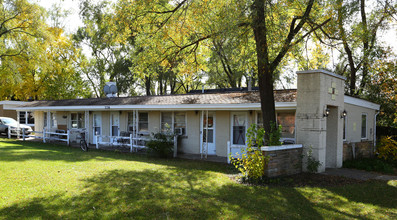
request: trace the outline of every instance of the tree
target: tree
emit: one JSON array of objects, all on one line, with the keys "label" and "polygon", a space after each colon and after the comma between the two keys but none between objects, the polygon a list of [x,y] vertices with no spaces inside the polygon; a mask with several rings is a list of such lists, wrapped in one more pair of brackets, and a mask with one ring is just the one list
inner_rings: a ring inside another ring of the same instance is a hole
[{"label": "tree", "polygon": [[336,0],[334,4],[330,5],[334,15],[333,19],[326,28],[322,29],[323,34],[316,36],[321,42],[336,49],[340,52],[340,56],[337,71],[338,73],[347,77],[349,86],[346,90],[350,95],[355,96],[362,95],[371,79],[369,71],[370,67],[376,58],[376,52],[379,43],[378,38],[379,31],[384,30],[388,27],[389,22],[393,17],[393,13],[389,13],[396,7],[389,1],[369,1],[361,0],[357,1],[349,0]]},{"label": "tree", "polygon": [[82,97],[87,97],[90,91],[84,90],[85,86],[77,71],[76,64],[79,57],[79,51],[75,49],[69,37],[63,33],[62,28],[53,26],[53,27],[48,26],[45,22],[46,17],[40,15],[46,15],[45,10],[35,5],[30,4],[24,1],[8,2],[2,6],[4,14],[14,14],[16,24],[15,28],[11,28],[12,20],[2,21],[5,25],[3,31],[8,33],[1,35],[7,43],[7,48],[1,59],[0,76],[0,95],[1,99],[9,99],[26,100],[30,98],[41,99],[58,99]]},{"label": "tree", "polygon": [[80,13],[85,26],[78,29],[74,36],[74,39],[79,46],[85,45],[89,47],[92,57],[89,62],[85,63],[85,67],[82,71],[88,79],[95,94],[98,98],[104,96],[102,89],[107,81],[116,81],[118,89],[118,94],[135,94],[133,85],[134,78],[129,68],[133,65],[128,57],[128,51],[130,51],[134,41],[118,41],[118,31],[114,30],[117,26],[114,21],[111,5],[108,1],[102,1],[96,4],[95,4],[88,0],[81,2]]},{"label": "tree", "polygon": [[[325,19],[321,9],[321,5],[315,4],[314,0],[304,1],[279,1],[275,2],[262,0],[246,1],[225,0],[221,1],[193,1],[187,0],[171,1],[155,0],[147,2],[123,0],[119,2],[120,7],[126,10],[116,12],[121,20],[132,19],[137,41],[145,49],[140,63],[156,62],[164,66],[171,66],[170,60],[184,59],[178,65],[179,70],[190,70],[195,69],[192,74],[206,68],[203,61],[209,57],[207,48],[212,42],[216,42],[220,36],[231,36],[231,33],[238,31],[252,36],[255,47],[257,63],[256,67],[260,90],[261,104],[266,134],[270,132],[272,122],[276,122],[273,90],[274,76],[279,70],[281,62],[287,53],[307,36],[329,21]],[[317,9],[316,13],[312,13],[313,8]],[[312,21],[322,21],[317,23]]]},{"label": "tree", "polygon": [[377,126],[392,127],[397,128],[397,70],[396,55],[391,52],[389,48],[381,48],[376,51],[377,57],[369,68],[370,77],[370,81],[368,84],[367,92],[363,95],[369,100],[381,105],[380,109],[380,113],[377,119]]}]

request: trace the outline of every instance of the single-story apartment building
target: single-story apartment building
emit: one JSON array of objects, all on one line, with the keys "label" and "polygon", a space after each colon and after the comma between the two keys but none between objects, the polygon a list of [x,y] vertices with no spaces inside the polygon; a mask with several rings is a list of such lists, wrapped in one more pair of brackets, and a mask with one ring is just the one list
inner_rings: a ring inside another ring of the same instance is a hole
[{"label": "single-story apartment building", "polygon": [[[33,112],[35,130],[41,132],[44,128],[48,131],[63,130],[77,131],[85,128],[88,134],[87,141],[92,144],[111,141],[112,137],[127,133],[133,133],[135,137],[147,137],[152,133],[165,131],[170,129],[179,134],[178,153],[185,154],[196,154],[215,155],[219,157],[228,157],[228,143],[234,149],[243,148],[247,145],[246,136],[247,128],[253,123],[262,124],[259,92],[254,90],[217,90],[175,95],[122,97],[43,101],[33,101],[14,108],[19,112]],[[380,106],[376,104],[365,100],[344,95],[345,77],[323,70],[297,71],[298,80],[297,89],[281,90],[274,90],[277,123],[282,125],[282,137],[285,142],[302,144],[304,149],[312,148],[314,157],[323,163],[319,171],[324,171],[326,167],[341,167],[344,159],[362,154],[367,155],[373,153],[376,127],[376,116]]]}]

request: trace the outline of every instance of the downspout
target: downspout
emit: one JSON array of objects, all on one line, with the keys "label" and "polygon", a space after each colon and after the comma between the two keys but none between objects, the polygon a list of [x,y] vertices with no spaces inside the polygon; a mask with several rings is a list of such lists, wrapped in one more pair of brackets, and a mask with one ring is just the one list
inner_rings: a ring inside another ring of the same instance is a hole
[{"label": "downspout", "polygon": [[374,147],[374,153],[376,150],[376,139],[377,141],[376,136],[376,123],[377,117],[380,112],[378,110],[374,116],[374,132],[373,136],[374,135],[373,139]]}]

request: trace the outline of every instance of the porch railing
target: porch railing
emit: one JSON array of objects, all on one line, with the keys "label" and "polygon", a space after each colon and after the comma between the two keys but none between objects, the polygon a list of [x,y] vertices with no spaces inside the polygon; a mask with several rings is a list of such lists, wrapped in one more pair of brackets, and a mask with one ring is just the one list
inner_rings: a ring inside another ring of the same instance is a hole
[{"label": "porch railing", "polygon": [[[135,138],[133,134],[128,135],[130,136],[111,136],[99,135],[95,135],[96,145],[96,149],[100,149],[101,144],[102,145],[113,146],[127,146],[130,148],[130,152],[136,152],[139,150],[137,149],[142,149],[146,148],[146,143],[151,140],[150,138],[146,137],[136,137]],[[174,157],[176,157],[177,153],[177,136],[174,136]]]},{"label": "porch railing", "polygon": [[[29,134],[26,134],[26,128],[14,129],[11,130],[9,127],[8,132],[8,138],[11,138],[12,135],[17,136],[17,138],[21,138],[22,136],[22,140],[25,141],[26,139],[27,138],[42,139],[44,143],[45,143],[52,140],[58,141],[62,141],[67,143],[67,145],[70,145],[70,132],[69,130],[65,131],[57,130],[55,132],[47,131],[44,128],[42,132],[38,131],[33,131]],[[13,131],[15,131],[15,134],[12,134],[12,132]]]}]

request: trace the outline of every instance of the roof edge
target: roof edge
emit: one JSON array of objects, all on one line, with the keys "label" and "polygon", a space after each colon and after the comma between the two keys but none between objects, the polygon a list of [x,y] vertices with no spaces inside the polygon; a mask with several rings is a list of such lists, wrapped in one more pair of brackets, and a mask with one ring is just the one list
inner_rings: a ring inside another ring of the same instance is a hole
[{"label": "roof edge", "polygon": [[375,110],[379,110],[380,109],[380,105],[366,100],[345,95],[344,98],[344,103],[345,103],[358,106],[367,108]]},{"label": "roof edge", "polygon": [[[245,103],[243,104],[189,104],[167,105],[109,105],[87,106],[51,106],[29,107],[17,107],[13,109],[18,110],[25,110],[48,111],[54,110],[63,111],[85,111],[83,110],[92,111],[103,111],[134,110],[190,110],[208,110],[206,109],[215,110],[228,110],[232,109],[237,110],[241,110],[260,109],[260,103]],[[291,110],[296,108],[296,102],[276,102],[275,105],[276,109],[283,110]]]},{"label": "roof edge", "polygon": [[343,76],[339,75],[329,71],[321,69],[317,69],[319,70],[312,70],[298,71],[295,73],[300,74],[306,74],[317,73],[321,73],[337,78],[344,80],[348,79],[347,78]]}]

